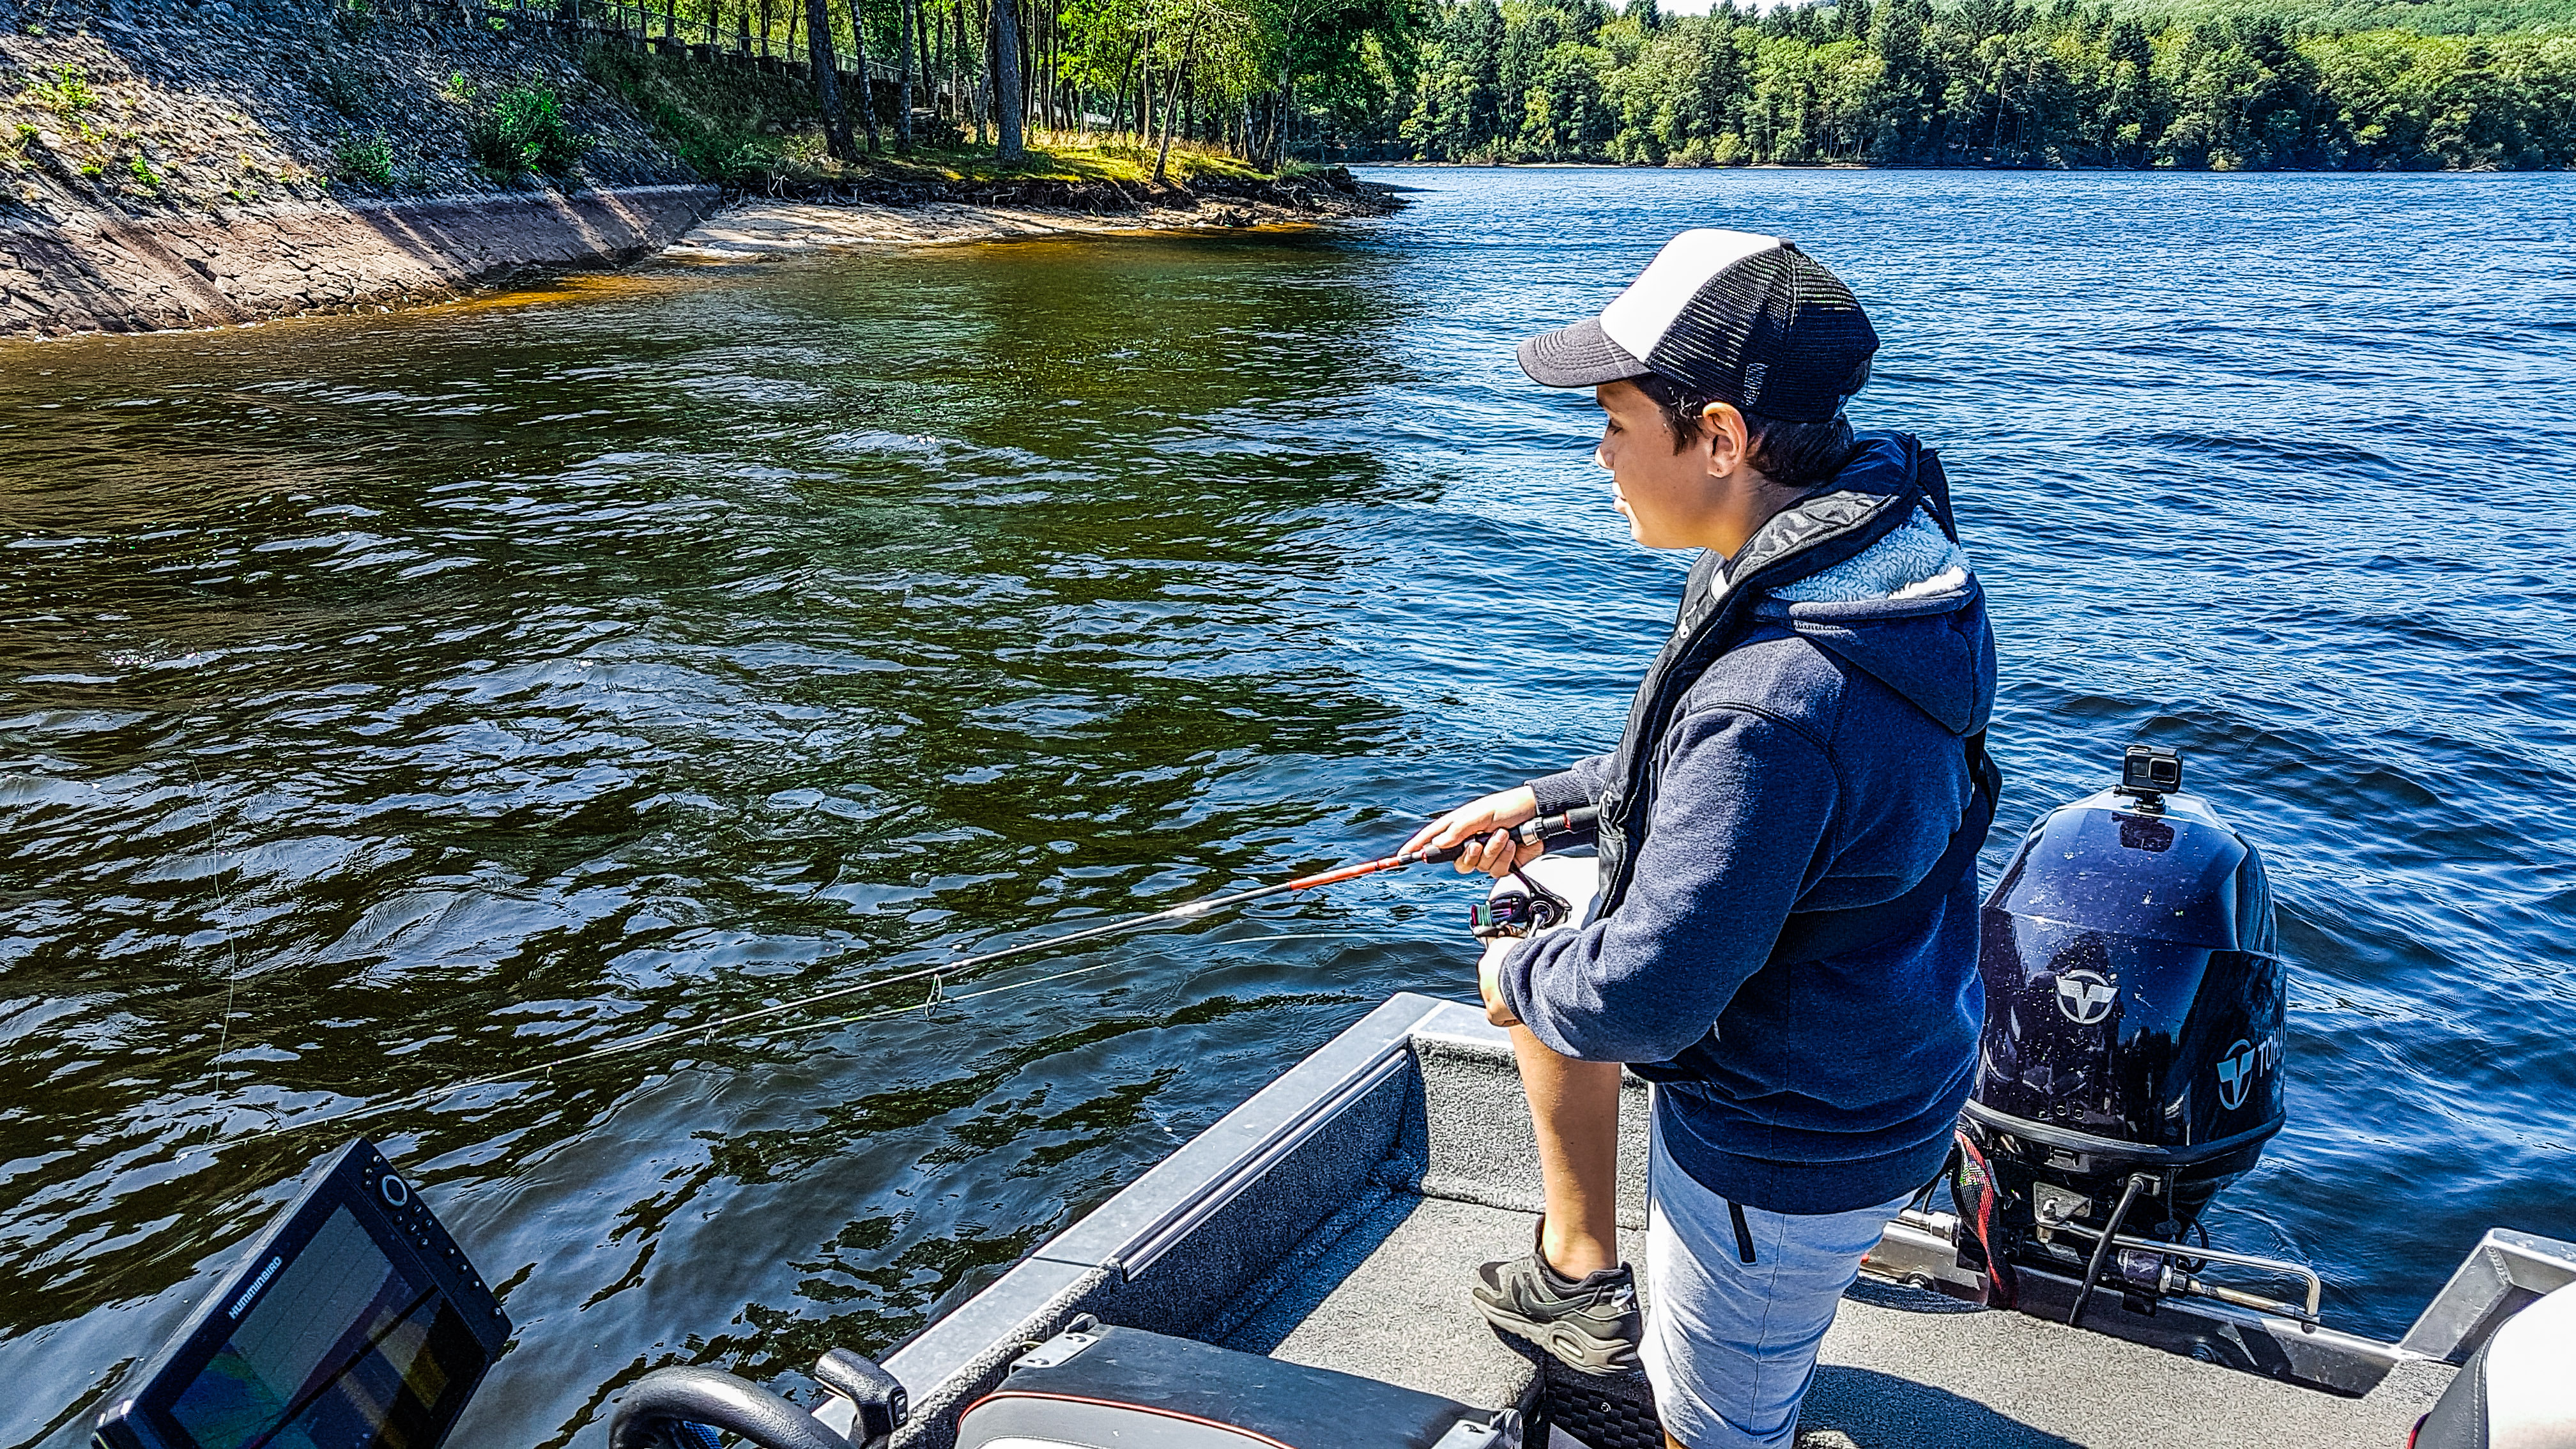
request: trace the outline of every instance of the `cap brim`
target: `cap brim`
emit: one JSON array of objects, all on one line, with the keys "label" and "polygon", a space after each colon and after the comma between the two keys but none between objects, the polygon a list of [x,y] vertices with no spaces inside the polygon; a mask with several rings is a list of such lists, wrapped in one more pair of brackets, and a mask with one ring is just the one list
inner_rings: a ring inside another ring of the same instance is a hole
[{"label": "cap brim", "polygon": [[1649,374],[1653,370],[1609,338],[1597,317],[1587,319],[1572,326],[1527,339],[1518,346],[1517,361],[1527,375],[1544,386],[1561,388],[1590,387]]}]

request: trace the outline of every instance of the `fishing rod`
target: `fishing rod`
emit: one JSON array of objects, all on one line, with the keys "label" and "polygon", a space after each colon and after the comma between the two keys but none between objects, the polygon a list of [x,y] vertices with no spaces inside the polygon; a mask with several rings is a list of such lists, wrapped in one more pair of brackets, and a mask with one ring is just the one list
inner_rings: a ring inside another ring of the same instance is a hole
[{"label": "fishing rod", "polygon": [[[462,1091],[549,1076],[557,1069],[635,1052],[676,1040],[712,1038],[715,1033],[852,995],[916,981],[931,981],[928,999],[914,1006],[809,1024],[816,1028],[937,1007],[941,1003],[1013,989],[1005,987],[951,997],[943,991],[944,978],[1008,960],[1086,941],[1126,934],[1155,925],[1185,921],[1258,901],[1417,865],[1454,862],[1467,848],[1464,842],[1457,846],[1400,853],[1252,889],[1203,897],[1173,906],[907,972],[835,988],[787,1002],[685,1026],[668,1027],[536,1065],[465,1080],[406,1096],[373,1103],[272,1131],[292,1131],[445,1099]],[[1538,817],[1510,830],[1517,845],[1550,844],[1592,831],[1599,812],[1587,807]],[[1076,970],[1040,980],[1053,980],[1082,973]]]}]

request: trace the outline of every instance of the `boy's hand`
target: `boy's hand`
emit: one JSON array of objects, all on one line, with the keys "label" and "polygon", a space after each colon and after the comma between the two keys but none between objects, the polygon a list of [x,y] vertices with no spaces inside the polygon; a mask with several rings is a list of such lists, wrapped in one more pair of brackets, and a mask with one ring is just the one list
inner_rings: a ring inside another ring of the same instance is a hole
[{"label": "boy's hand", "polygon": [[1467,843],[1454,864],[1461,873],[1483,873],[1499,878],[1545,853],[1544,844],[1518,845],[1507,832],[1535,818],[1538,813],[1533,791],[1526,785],[1482,797],[1451,811],[1418,831],[1400,849],[1405,852]]}]

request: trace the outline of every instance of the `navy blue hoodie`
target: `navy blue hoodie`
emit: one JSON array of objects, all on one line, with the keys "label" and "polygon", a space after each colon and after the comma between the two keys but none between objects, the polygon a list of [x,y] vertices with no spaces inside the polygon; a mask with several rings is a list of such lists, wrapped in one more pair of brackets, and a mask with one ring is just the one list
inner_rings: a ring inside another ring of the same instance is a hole
[{"label": "navy blue hoodie", "polygon": [[[1753,628],[1693,682],[1660,742],[1657,787],[1629,889],[1607,915],[1530,940],[1502,964],[1503,1000],[1552,1049],[1578,1059],[1663,1064],[1715,1032],[1688,1072],[1658,1072],[1657,1118],[1674,1162],[1711,1191],[1747,1205],[1794,1215],[1839,1212],[1886,1202],[1919,1188],[1939,1171],[1970,1082],[1982,1006],[1976,959],[1976,873],[1972,868],[1917,929],[1879,945],[1820,960],[1774,959],[1773,948],[1791,912],[1845,910],[1892,901],[1925,875],[1960,824],[1972,785],[1962,743],[1984,728],[1993,700],[1996,662],[1980,589],[1962,554],[1923,512],[1855,557],[1760,599]],[[1544,813],[1593,802],[1610,783],[1607,754],[1531,783]],[[1913,439],[1877,434],[1846,470],[1913,468]]]}]

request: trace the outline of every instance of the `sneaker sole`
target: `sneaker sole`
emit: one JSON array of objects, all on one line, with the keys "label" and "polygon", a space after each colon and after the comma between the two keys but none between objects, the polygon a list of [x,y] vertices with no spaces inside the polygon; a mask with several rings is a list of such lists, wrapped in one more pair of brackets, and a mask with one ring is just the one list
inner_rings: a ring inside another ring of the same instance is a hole
[{"label": "sneaker sole", "polygon": [[1536,1345],[1567,1366],[1590,1376],[1606,1377],[1639,1369],[1635,1345],[1624,1341],[1600,1338],[1568,1323],[1540,1323],[1486,1301],[1479,1294],[1478,1304],[1490,1324]]}]

